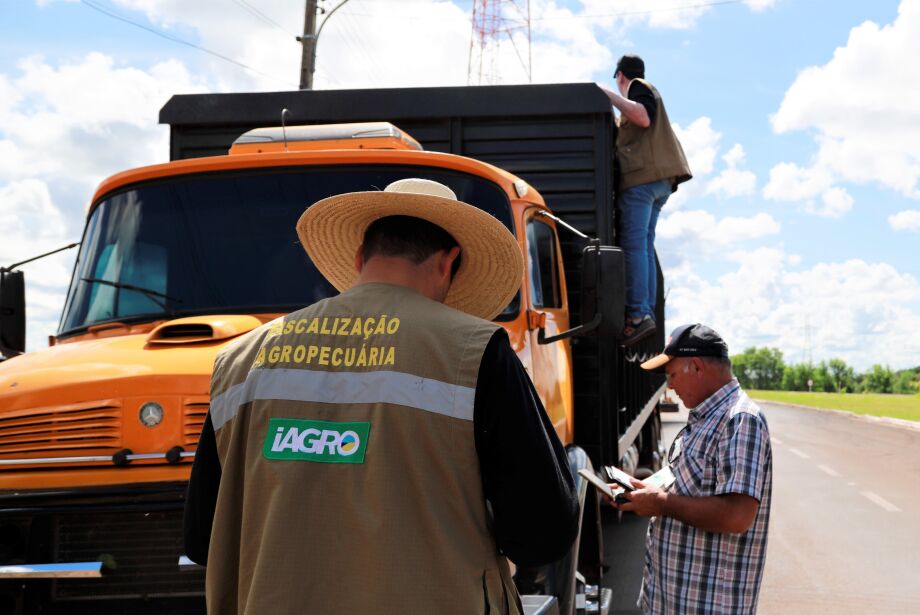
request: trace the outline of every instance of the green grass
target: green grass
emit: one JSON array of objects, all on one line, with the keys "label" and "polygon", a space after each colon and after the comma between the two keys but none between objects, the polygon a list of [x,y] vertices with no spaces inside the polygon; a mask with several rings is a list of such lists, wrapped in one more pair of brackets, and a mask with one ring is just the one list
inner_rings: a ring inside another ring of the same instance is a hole
[{"label": "green grass", "polygon": [[859,414],[889,417],[920,422],[920,395],[871,394],[815,393],[788,391],[772,391],[755,390],[747,392],[751,398],[767,401],[796,404],[824,409],[842,410]]}]

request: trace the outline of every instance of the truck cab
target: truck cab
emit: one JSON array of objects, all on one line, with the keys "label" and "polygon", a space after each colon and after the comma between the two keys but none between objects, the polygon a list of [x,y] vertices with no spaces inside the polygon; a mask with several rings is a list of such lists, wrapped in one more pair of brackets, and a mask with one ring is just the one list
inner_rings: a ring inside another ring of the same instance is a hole
[{"label": "truck cab", "polygon": [[0,364],[0,499],[8,510],[26,499],[33,503],[27,514],[4,514],[4,564],[104,562],[101,578],[89,580],[52,578],[46,595],[31,585],[18,600],[48,600],[71,613],[84,591],[122,603],[139,598],[175,599],[173,585],[189,590],[202,574],[179,571],[182,497],[208,404],[209,379],[215,354],[233,339],[272,319],[336,293],[307,257],[296,236],[295,222],[309,204],[335,194],[379,189],[400,178],[419,177],[447,184],[462,200],[486,210],[514,233],[527,259],[520,292],[495,320],[507,330],[512,344],[535,383],[560,438],[567,444],[574,438],[570,341],[538,344],[539,331],[551,337],[569,327],[565,282],[555,223],[539,194],[522,180],[491,165],[450,154],[423,151],[415,140],[387,122],[254,130],[237,139],[227,155],[172,162],[123,172],[103,182],[93,197],[58,332],[49,348],[17,356]]}]

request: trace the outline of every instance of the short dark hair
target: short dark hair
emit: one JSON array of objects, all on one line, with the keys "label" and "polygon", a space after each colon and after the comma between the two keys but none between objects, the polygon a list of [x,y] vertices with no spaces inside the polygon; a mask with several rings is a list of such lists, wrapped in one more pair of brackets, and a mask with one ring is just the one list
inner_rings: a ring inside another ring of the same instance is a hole
[{"label": "short dark hair", "polygon": [[[363,242],[363,258],[365,262],[374,256],[396,256],[405,258],[416,264],[420,264],[439,251],[447,251],[459,245],[452,235],[441,227],[421,218],[398,215],[380,218],[371,223],[365,232]],[[461,258],[459,254],[452,266],[452,278],[459,268]]]},{"label": "short dark hair", "polygon": [[644,61],[638,55],[630,54],[626,54],[621,57],[616,66],[616,72],[621,72],[629,79],[644,78],[645,72]]}]

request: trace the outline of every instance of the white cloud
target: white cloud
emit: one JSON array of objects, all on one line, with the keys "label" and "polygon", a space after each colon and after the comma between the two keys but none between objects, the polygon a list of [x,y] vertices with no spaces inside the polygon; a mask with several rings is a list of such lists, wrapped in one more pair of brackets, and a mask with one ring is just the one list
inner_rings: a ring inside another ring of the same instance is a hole
[{"label": "white cloud", "polygon": [[676,123],[672,123],[672,127],[682,146],[694,179],[680,185],[678,191],[669,198],[666,207],[671,211],[680,209],[687,203],[705,194],[704,178],[713,172],[719,151],[722,134],[712,128],[712,121],[709,117],[703,116],[693,121],[685,129]]},{"label": "white cloud", "polygon": [[750,217],[726,217],[718,220],[709,212],[701,210],[681,210],[673,213],[660,221],[656,231],[658,242],[668,242],[668,247],[679,247],[677,251],[697,254],[709,252],[735,243],[747,241],[779,233],[781,227],[771,215],[760,213]]},{"label": "white cloud", "polygon": [[0,226],[3,230],[4,241],[0,246],[0,261],[15,258],[17,251],[10,244],[23,239],[47,238],[61,239],[66,231],[62,213],[53,205],[48,187],[44,182],[34,179],[27,179],[0,186],[0,203],[4,204],[0,212]]},{"label": "white cloud", "polygon": [[[769,180],[763,191],[763,196],[769,200],[799,202],[805,212],[824,217],[837,218],[842,216],[852,209],[854,200],[846,189],[833,186],[834,180],[832,173],[826,168],[818,166],[803,168],[793,163],[781,163],[771,168]],[[820,196],[820,203],[815,201]]]},{"label": "white cloud", "polygon": [[[404,4],[384,3],[367,0],[354,0],[332,17],[321,34],[317,58],[317,87],[404,87],[458,85],[466,84],[471,27],[468,14],[452,2],[419,0]],[[514,81],[526,81],[520,62],[511,45],[504,45],[498,66],[502,75],[511,75]],[[393,31],[408,27],[412,32],[407,36],[393,36]],[[293,3],[296,9],[303,10],[299,3]],[[296,56],[299,63],[299,49]]]},{"label": "white cloud", "polygon": [[687,128],[683,128],[678,124],[674,124],[673,128],[685,152],[691,171],[695,177],[705,176],[713,171],[722,134],[713,129],[711,118],[704,116],[692,122]]},{"label": "white cloud", "polygon": [[790,201],[806,201],[814,198],[830,188],[833,184],[833,177],[828,170],[815,167],[803,168],[793,163],[779,163],[770,170],[769,180],[763,191],[763,196],[768,199]]},{"label": "white cloud", "polygon": [[[633,0],[582,0],[584,9],[581,14],[594,20],[611,20],[614,27],[623,30],[643,26],[657,29],[686,30],[694,28],[701,17],[707,14],[714,8],[712,4],[687,2],[681,3],[671,0],[648,0],[638,3]],[[744,4],[754,11],[759,12],[771,7],[779,0],[744,0]]]},{"label": "white cloud", "polygon": [[824,189],[839,181],[861,183],[876,182],[912,198],[920,198],[920,149],[916,146],[920,138],[920,88],[915,87],[920,80],[920,64],[906,59],[920,57],[920,3],[912,0],[901,0],[898,16],[892,24],[883,26],[867,21],[851,30],[846,45],[835,50],[832,59],[822,66],[811,66],[801,71],[786,93],[778,111],[770,118],[775,132],[809,131],[814,133],[817,150],[811,168],[804,171],[821,178]]},{"label": "white cloud", "polygon": [[[595,7],[587,2],[579,13],[558,5],[553,1],[532,2],[532,13],[540,18],[533,20],[532,53],[534,72],[532,81],[543,83],[583,81],[593,81],[596,73],[613,74],[616,60],[608,45],[603,42],[601,35],[613,25],[613,18],[586,19],[580,16],[591,12]],[[505,52],[511,64],[520,63],[515,52],[509,45]],[[503,74],[513,75],[515,71],[510,70]],[[523,51],[525,42],[518,48]]]},{"label": "white cloud", "polygon": [[733,253],[731,257],[738,265],[738,269],[711,282],[697,275],[688,260],[664,272],[671,288],[668,301],[669,323],[706,322],[725,336],[734,354],[751,345],[780,347],[789,363],[807,360],[809,346],[815,361],[839,356],[860,370],[880,361],[898,368],[915,366],[920,352],[920,284],[914,276],[901,273],[888,263],[872,263],[859,260],[818,264],[806,270],[795,270],[799,262],[780,249],[762,248],[754,251]]},{"label": "white cloud", "polygon": [[756,184],[756,176],[753,172],[737,168],[744,160],[745,156],[744,149],[740,144],[735,144],[722,158],[728,167],[706,184],[706,193],[721,195],[728,198],[749,195],[754,193]]},{"label": "white cloud", "polygon": [[[404,0],[400,2],[382,2],[375,0],[353,0],[333,15],[322,29],[317,46],[314,85],[315,89],[457,85],[466,84],[471,28],[469,13],[455,3],[443,0]],[[294,38],[303,31],[304,3],[285,0],[263,0],[255,5],[259,11],[280,26],[255,16],[240,4],[219,0],[115,0],[122,10],[140,11],[154,25],[189,40],[188,29],[194,30],[201,46],[244,64],[259,72],[247,71],[224,61],[201,54],[201,61],[211,72],[218,84],[216,89],[238,91],[297,89],[303,48]],[[502,72],[511,71],[517,81],[521,80],[520,64],[509,44],[499,60]],[[320,14],[317,21],[318,27],[326,17]],[[405,36],[393,36],[401,30]]]},{"label": "white cloud", "polygon": [[904,210],[888,217],[888,221],[893,230],[900,231],[904,230],[911,231],[920,231],[920,210]]},{"label": "white cloud", "polygon": [[[27,179],[0,186],[0,226],[3,230],[4,239],[0,244],[0,265],[6,266],[64,246],[70,241],[63,213],[53,204],[48,186],[41,180]],[[70,251],[27,264],[20,268],[26,273],[27,321],[27,338],[30,348],[43,344],[48,334],[53,333],[60,315],[63,294],[66,288],[75,255]]]},{"label": "white cloud", "polygon": [[709,12],[710,7],[702,6],[689,6],[675,10],[678,6],[671,0],[648,0],[638,5],[632,0],[583,0],[586,14],[599,16],[615,14],[618,26],[626,29],[645,25],[651,28],[684,30],[694,28],[700,17]]},{"label": "white cloud", "polygon": [[15,89],[16,96],[0,96],[0,182],[32,177],[54,178],[55,182],[72,181],[88,189],[107,175],[124,168],[165,160],[168,156],[168,132],[157,124],[158,110],[174,92],[204,91],[203,85],[196,83],[182,64],[174,60],[159,63],[147,71],[132,67],[117,66],[112,58],[99,53],[91,53],[80,60],[54,67],[37,57],[26,58],[19,63],[17,77],[4,76],[4,80]]},{"label": "white cloud", "polygon": [[753,194],[755,190],[756,180],[756,175],[752,172],[730,168],[725,170],[707,184],[706,189],[706,193],[720,194],[726,197],[738,197]]},{"label": "white cloud", "polygon": [[776,5],[779,0],[744,0],[744,4],[756,12],[760,12],[772,7]]},{"label": "white cloud", "polygon": [[835,187],[821,193],[822,205],[817,206],[811,201],[806,207],[806,211],[823,217],[834,218],[838,218],[852,209],[854,200],[850,194],[843,188]]},{"label": "white cloud", "polygon": [[722,156],[722,158],[728,166],[730,168],[735,168],[745,160],[746,155],[743,147],[739,144],[735,144],[727,153]]},{"label": "white cloud", "polygon": [[[744,162],[746,155],[742,144],[735,144],[721,156],[724,166],[720,167],[717,162],[720,157],[722,134],[713,127],[711,118],[703,116],[693,121],[685,128],[675,123],[671,125],[683,148],[694,179],[681,185],[678,191],[669,198],[667,208],[673,211],[701,197],[712,194],[725,198],[732,198],[750,195],[755,192],[757,178],[753,172],[739,168]],[[711,176],[718,171],[717,176]]]},{"label": "white cloud", "polygon": [[[172,36],[195,43],[215,53],[228,57],[253,69],[248,70],[204,53],[199,54],[202,73],[208,73],[219,91],[232,91],[296,89],[298,84],[301,48],[295,37],[303,28],[303,4],[277,0],[263,0],[256,5],[259,11],[283,26],[283,29],[257,17],[242,4],[217,0],[114,0],[116,11],[130,19],[144,23],[144,18],[155,27],[165,31]],[[111,19],[100,15],[100,19]],[[137,31],[139,36],[147,36]]]}]

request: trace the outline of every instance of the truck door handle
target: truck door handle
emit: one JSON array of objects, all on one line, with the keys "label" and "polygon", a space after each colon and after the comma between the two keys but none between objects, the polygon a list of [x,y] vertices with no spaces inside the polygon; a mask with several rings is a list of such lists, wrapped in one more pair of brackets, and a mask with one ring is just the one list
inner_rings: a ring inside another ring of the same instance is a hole
[{"label": "truck door handle", "polygon": [[527,310],[526,314],[527,316],[527,322],[528,330],[532,330],[541,329],[545,327],[547,313],[530,310]]}]

